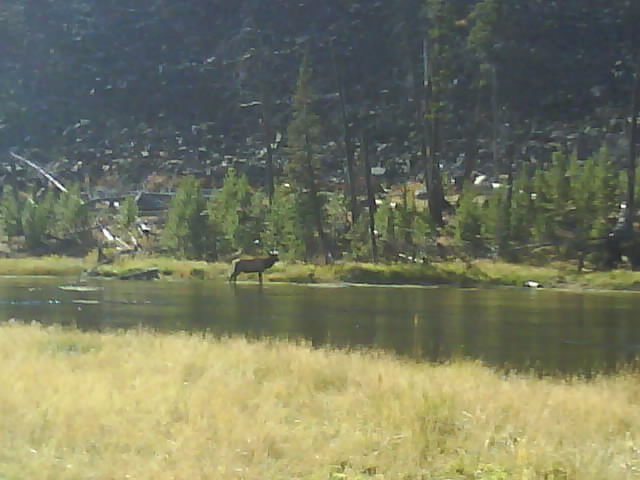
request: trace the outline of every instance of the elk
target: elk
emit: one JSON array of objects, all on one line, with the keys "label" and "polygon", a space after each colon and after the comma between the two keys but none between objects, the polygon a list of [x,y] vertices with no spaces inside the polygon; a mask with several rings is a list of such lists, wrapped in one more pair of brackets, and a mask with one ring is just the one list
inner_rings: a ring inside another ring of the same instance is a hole
[{"label": "elk", "polygon": [[269,256],[246,259],[237,259],[232,262],[232,271],[229,278],[229,282],[233,281],[235,282],[240,273],[258,273],[260,285],[262,282],[262,276],[263,272],[279,260],[278,253],[270,253]]}]

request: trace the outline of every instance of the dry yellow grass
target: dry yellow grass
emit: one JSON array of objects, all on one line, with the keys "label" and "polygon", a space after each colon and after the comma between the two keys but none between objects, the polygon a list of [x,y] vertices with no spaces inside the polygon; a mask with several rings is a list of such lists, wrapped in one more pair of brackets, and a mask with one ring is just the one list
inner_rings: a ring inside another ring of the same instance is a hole
[{"label": "dry yellow grass", "polygon": [[590,381],[547,379],[503,375],[476,363],[460,362],[438,366],[412,363],[381,354],[321,350],[282,341],[254,342],[239,338],[216,340],[183,334],[163,335],[146,332],[90,334],[32,325],[5,324],[0,327],[0,479],[325,479],[577,479],[635,479],[640,471],[640,381],[632,372]]}]

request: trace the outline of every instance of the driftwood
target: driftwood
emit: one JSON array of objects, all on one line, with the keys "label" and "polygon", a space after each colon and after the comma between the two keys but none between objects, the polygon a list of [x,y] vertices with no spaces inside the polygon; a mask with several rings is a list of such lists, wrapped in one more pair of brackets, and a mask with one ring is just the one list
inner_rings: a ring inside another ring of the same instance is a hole
[{"label": "driftwood", "polygon": [[159,268],[151,268],[146,270],[132,272],[121,275],[117,277],[120,280],[148,280],[159,279],[160,275]]},{"label": "driftwood", "polygon": [[10,155],[14,158],[24,163],[34,169],[48,180],[57,188],[64,193],[67,193],[68,191],[61,182],[60,182],[51,174],[43,168],[31,161],[13,152],[10,152]]}]

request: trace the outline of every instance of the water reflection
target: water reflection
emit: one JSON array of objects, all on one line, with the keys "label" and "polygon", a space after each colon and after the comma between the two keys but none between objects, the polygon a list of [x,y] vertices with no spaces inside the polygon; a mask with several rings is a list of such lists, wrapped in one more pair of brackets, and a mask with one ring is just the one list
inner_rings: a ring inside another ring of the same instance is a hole
[{"label": "water reflection", "polygon": [[94,291],[76,291],[58,288],[70,282],[58,279],[0,278],[0,319],[14,318],[69,325],[91,330],[145,327],[165,331],[175,330],[206,331],[216,335],[242,334],[257,338],[266,337],[305,339],[315,346],[330,344],[338,347],[381,348],[418,359],[444,361],[454,356],[477,358],[496,366],[545,372],[580,372],[609,371],[634,360],[640,350],[640,325],[634,314],[640,306],[640,295],[627,293],[592,293],[562,292],[552,290],[352,287],[325,288],[240,282],[236,287],[223,282],[132,282],[110,281],[96,282]]}]

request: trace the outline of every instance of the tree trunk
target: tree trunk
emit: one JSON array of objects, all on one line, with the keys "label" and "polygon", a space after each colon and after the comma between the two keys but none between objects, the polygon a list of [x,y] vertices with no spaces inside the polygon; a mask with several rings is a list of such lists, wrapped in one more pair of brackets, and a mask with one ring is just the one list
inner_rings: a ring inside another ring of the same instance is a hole
[{"label": "tree trunk", "polygon": [[640,106],[640,63],[637,63],[635,72],[632,99],[632,105],[631,120],[629,132],[629,144],[627,174],[628,179],[627,186],[627,194],[626,201],[627,207],[625,211],[625,229],[632,230],[635,213],[635,195],[636,181],[637,149],[638,123],[638,117]]},{"label": "tree trunk", "polygon": [[365,172],[365,179],[367,194],[369,217],[369,229],[372,253],[372,259],[375,264],[378,260],[375,221],[375,214],[376,208],[375,197],[372,186],[371,177],[371,168],[369,158],[368,139],[366,133],[363,132],[361,138],[361,151]]},{"label": "tree trunk", "polygon": [[497,91],[498,93],[497,78],[497,73],[495,65],[493,62],[490,66],[491,76],[491,110],[492,120],[491,143],[493,166],[496,173],[496,177],[502,173],[504,169],[504,166],[500,158],[498,150],[499,132],[499,123],[498,102]]},{"label": "tree trunk", "polygon": [[439,125],[440,120],[436,105],[438,99],[434,96],[431,74],[429,67],[428,46],[426,36],[423,43],[423,63],[424,61],[422,95],[419,96],[420,100],[419,114],[420,118],[418,123],[421,127],[421,152],[423,156],[425,172],[425,185],[427,192],[430,213],[433,223],[439,227],[444,226],[443,214],[445,203],[439,163],[440,152]]},{"label": "tree trunk", "polygon": [[480,112],[480,85],[477,88],[477,94],[473,117],[471,120],[471,124],[467,129],[464,154],[464,165],[462,177],[457,180],[456,184],[458,192],[462,192],[466,185],[468,183],[472,181],[473,173],[477,165],[478,145],[478,139]]},{"label": "tree trunk", "polygon": [[325,263],[330,263],[330,256],[327,247],[327,243],[322,218],[322,207],[319,200],[318,190],[316,182],[315,172],[313,168],[312,157],[312,150],[308,135],[305,135],[305,153],[304,151],[307,171],[306,178],[313,211],[313,218],[320,245],[320,249],[325,259]]},{"label": "tree trunk", "polygon": [[508,249],[510,241],[511,223],[511,210],[513,198],[514,166],[511,162],[508,165],[508,172],[506,189],[504,203],[500,217],[500,221],[501,225],[499,231],[499,235],[497,248],[499,257],[504,258],[509,254]]},{"label": "tree trunk", "polygon": [[259,84],[263,134],[266,151],[265,187],[267,191],[269,207],[272,205],[274,190],[273,148],[273,144],[275,135],[273,129],[273,104],[271,91],[266,79],[267,77],[265,65],[265,61],[266,49],[262,46],[260,56],[260,77]]},{"label": "tree trunk", "polygon": [[347,173],[347,193],[351,215],[352,225],[356,224],[358,217],[358,209],[355,184],[354,161],[354,143],[351,134],[346,105],[346,95],[344,82],[338,68],[334,47],[332,42],[331,47],[332,60],[336,85],[337,86],[340,103],[342,126],[342,130],[346,161]]}]

